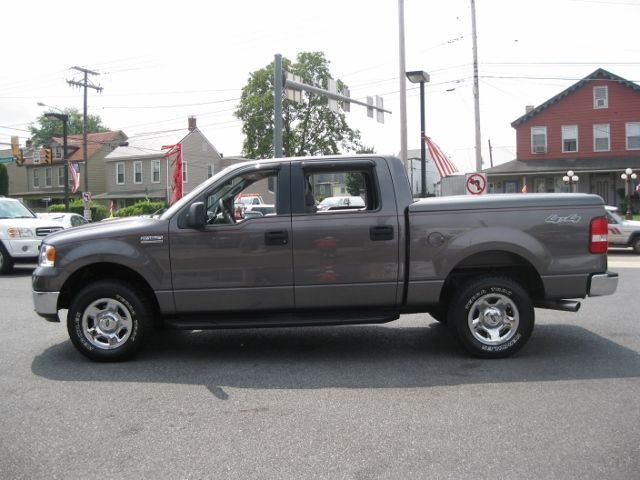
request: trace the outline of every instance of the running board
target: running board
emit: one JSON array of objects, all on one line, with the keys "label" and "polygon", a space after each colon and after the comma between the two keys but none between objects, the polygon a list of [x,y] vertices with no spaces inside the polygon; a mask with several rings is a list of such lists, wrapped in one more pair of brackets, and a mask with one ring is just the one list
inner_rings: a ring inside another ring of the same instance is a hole
[{"label": "running board", "polygon": [[535,302],[534,306],[537,308],[540,308],[556,310],[571,312],[576,312],[580,309],[581,303],[577,301],[565,300],[542,300],[544,301]]}]

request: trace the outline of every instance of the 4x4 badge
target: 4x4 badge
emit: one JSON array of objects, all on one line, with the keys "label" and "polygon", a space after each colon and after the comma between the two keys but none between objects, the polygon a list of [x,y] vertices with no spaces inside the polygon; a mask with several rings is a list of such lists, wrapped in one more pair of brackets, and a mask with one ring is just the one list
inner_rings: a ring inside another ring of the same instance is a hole
[{"label": "4x4 badge", "polygon": [[566,216],[562,216],[555,214],[548,216],[545,220],[546,223],[560,224],[565,223],[579,223],[581,219],[580,215],[574,213]]}]

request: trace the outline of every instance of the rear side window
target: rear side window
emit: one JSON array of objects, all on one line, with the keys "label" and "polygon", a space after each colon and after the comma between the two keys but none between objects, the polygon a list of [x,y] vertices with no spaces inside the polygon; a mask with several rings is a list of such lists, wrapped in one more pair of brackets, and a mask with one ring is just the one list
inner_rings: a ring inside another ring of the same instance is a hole
[{"label": "rear side window", "polygon": [[373,173],[370,169],[354,169],[319,170],[305,169],[304,176],[304,195],[305,213],[328,214],[338,212],[355,212],[379,209],[378,198]]}]

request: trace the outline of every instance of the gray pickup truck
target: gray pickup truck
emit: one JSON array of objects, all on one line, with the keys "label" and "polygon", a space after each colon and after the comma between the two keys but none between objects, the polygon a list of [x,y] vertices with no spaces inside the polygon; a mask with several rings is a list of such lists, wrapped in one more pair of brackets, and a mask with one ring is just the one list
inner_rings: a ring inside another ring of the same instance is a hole
[{"label": "gray pickup truck", "polygon": [[[607,269],[607,221],[601,197],[584,194],[540,194],[488,195],[480,198],[444,197],[414,201],[403,165],[396,157],[368,156],[279,159],[245,162],[219,172],[157,217],[138,217],[75,228],[48,236],[42,244],[39,264],[32,277],[35,311],[49,321],[59,321],[59,310],[68,309],[66,320],[70,339],[81,353],[97,361],[123,360],[136,352],[157,325],[191,329],[378,323],[392,321],[404,313],[427,312],[447,326],[469,353],[484,358],[504,357],[519,351],[533,332],[535,307],[577,311],[580,297],[613,294],[619,277]],[[244,192],[257,192],[275,207],[275,213],[243,219],[235,204]],[[352,195],[357,190],[364,203],[335,209],[318,210],[318,201],[329,196]]]}]

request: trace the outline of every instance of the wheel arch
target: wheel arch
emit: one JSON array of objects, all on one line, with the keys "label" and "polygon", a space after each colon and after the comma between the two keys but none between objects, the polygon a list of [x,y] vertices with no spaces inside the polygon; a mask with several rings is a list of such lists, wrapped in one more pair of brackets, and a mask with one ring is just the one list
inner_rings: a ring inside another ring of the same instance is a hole
[{"label": "wheel arch", "polygon": [[103,262],[84,266],[73,273],[65,282],[60,292],[58,303],[58,309],[68,309],[71,304],[74,295],[85,286],[98,281],[103,281],[107,280],[127,283],[138,289],[148,299],[150,304],[157,314],[160,310],[158,300],[153,290],[147,281],[143,276],[133,269],[116,263]]},{"label": "wheel arch", "polygon": [[475,278],[491,275],[508,277],[525,287],[532,301],[545,298],[545,291],[541,276],[535,266],[524,257],[514,252],[506,250],[491,250],[471,254],[460,261],[449,273],[445,280],[440,293],[440,305],[448,305],[455,291],[464,283]]}]

